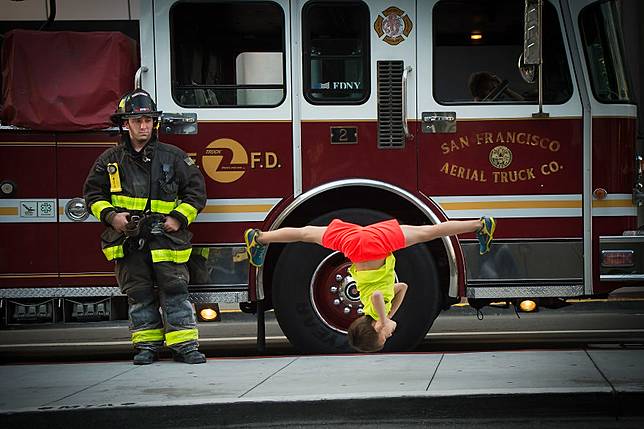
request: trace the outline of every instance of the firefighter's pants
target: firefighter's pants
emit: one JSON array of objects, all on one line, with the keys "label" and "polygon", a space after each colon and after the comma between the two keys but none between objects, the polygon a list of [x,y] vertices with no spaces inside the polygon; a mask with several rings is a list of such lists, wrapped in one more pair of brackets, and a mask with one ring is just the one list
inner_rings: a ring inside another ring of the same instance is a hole
[{"label": "firefighter's pants", "polygon": [[117,260],[115,272],[121,291],[128,296],[130,330],[135,348],[159,351],[163,346],[164,340],[167,347],[179,353],[185,353],[198,348],[198,334],[194,310],[188,299],[189,274],[186,264],[178,264],[171,262],[152,263],[149,249],[145,246],[142,250],[134,250],[127,252],[125,257]]}]

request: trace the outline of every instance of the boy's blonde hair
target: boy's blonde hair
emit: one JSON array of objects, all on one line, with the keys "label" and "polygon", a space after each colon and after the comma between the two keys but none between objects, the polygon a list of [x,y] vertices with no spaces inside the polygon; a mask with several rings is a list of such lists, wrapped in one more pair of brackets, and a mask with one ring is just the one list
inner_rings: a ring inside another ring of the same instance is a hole
[{"label": "boy's blonde hair", "polygon": [[371,316],[365,315],[353,321],[347,332],[349,345],[356,350],[362,352],[375,352],[381,350],[384,345],[380,343],[378,334],[374,328],[372,323],[374,320]]}]

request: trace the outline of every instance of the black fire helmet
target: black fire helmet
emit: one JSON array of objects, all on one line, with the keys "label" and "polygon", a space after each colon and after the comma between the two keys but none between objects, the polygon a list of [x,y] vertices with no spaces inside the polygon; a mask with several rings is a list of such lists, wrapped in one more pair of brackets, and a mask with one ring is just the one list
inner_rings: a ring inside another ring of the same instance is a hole
[{"label": "black fire helmet", "polygon": [[116,112],[110,116],[112,122],[116,125],[121,126],[126,119],[131,118],[146,116],[150,117],[156,120],[161,116],[162,111],[158,111],[155,103],[151,96],[145,91],[141,89],[137,89],[126,94],[120,99]]}]

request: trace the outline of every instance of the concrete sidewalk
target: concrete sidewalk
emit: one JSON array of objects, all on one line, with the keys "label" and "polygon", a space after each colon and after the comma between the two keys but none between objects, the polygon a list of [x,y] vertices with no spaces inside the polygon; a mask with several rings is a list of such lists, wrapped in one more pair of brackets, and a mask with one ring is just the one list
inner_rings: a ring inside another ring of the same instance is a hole
[{"label": "concrete sidewalk", "polygon": [[326,424],[394,419],[437,420],[455,418],[549,417],[589,417],[643,421],[644,411],[644,350],[597,349],[593,350],[515,351],[462,353],[342,355],[328,356],[294,356],[263,358],[228,358],[210,359],[203,365],[188,365],[165,360],[149,366],[135,366],[128,362],[10,365],[0,366],[0,428],[39,427],[89,427],[93,429],[105,427],[214,427],[226,425],[276,427],[315,422]]}]

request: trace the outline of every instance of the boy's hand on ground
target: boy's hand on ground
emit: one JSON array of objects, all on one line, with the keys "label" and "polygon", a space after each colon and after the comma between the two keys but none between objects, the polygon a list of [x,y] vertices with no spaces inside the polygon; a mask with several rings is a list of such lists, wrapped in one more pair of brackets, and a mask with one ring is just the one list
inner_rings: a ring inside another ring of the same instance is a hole
[{"label": "boy's hand on ground", "polygon": [[384,334],[385,339],[389,338],[393,333],[397,326],[397,322],[393,321],[394,320],[387,318],[377,320],[375,324],[374,329],[380,333]]}]

